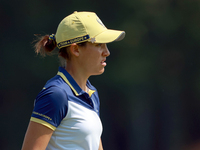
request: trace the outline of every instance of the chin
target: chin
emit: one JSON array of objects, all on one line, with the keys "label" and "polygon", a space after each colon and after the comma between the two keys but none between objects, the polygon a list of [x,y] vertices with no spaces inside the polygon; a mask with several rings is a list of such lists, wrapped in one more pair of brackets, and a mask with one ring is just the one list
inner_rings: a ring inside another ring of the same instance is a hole
[{"label": "chin", "polygon": [[105,69],[104,67],[101,71],[100,69],[99,75],[104,73]]},{"label": "chin", "polygon": [[105,69],[103,67],[103,69],[93,74],[94,75],[100,75],[104,73]]}]

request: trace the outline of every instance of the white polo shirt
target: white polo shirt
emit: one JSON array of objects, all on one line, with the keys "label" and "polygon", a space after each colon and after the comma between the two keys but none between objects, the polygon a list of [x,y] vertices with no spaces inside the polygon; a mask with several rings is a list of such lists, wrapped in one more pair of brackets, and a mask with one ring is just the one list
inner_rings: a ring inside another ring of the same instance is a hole
[{"label": "white polo shirt", "polygon": [[88,93],[82,90],[75,81],[65,69],[59,66],[59,71],[57,75],[48,81],[41,92],[38,95],[35,101],[35,104],[31,119],[33,121],[42,124],[46,126],[54,131],[46,149],[47,150],[98,150],[99,146],[100,139],[102,132],[102,126],[101,121],[99,117],[99,104],[100,106],[97,90],[87,80],[87,87],[90,89]]}]

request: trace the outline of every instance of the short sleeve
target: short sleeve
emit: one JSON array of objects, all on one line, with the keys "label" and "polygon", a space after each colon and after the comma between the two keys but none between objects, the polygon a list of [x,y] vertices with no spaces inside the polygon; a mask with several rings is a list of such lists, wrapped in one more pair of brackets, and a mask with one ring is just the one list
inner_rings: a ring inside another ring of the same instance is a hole
[{"label": "short sleeve", "polygon": [[51,86],[41,91],[36,98],[33,111],[32,113],[31,120],[32,121],[42,124],[48,127],[53,130],[55,130],[57,126],[58,127],[60,123],[66,115],[67,114],[68,106],[67,94],[62,88],[55,86]]}]

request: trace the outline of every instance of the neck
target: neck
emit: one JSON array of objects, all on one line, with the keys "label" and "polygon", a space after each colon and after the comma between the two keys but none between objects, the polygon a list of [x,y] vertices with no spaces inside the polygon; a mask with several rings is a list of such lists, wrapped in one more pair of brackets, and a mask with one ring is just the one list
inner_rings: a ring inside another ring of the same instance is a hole
[{"label": "neck", "polygon": [[87,81],[89,77],[84,74],[81,70],[77,69],[75,68],[77,67],[72,67],[74,66],[69,63],[68,62],[65,68],[67,71],[73,78],[77,83],[81,89],[85,91],[86,93],[88,90],[88,89],[86,85]]}]

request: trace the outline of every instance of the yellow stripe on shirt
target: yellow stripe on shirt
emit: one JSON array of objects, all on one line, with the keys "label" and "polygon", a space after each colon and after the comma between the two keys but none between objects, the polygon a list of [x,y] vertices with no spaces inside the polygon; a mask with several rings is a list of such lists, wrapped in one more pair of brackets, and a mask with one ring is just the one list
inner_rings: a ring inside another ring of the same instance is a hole
[{"label": "yellow stripe on shirt", "polygon": [[30,120],[37,123],[41,124],[53,130],[57,129],[56,128],[56,127],[50,124],[49,123],[37,118],[33,117],[32,116]]},{"label": "yellow stripe on shirt", "polygon": [[80,96],[79,95],[75,89],[73,87],[65,76],[62,72],[58,72],[57,75],[60,75],[63,79],[70,87],[74,92],[76,95],[76,96]]},{"label": "yellow stripe on shirt", "polygon": [[88,93],[90,97],[91,97],[91,95],[96,91],[94,90],[89,89]]}]

